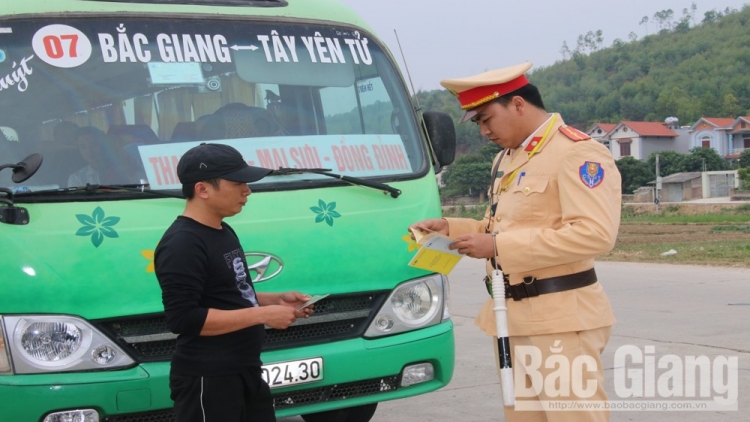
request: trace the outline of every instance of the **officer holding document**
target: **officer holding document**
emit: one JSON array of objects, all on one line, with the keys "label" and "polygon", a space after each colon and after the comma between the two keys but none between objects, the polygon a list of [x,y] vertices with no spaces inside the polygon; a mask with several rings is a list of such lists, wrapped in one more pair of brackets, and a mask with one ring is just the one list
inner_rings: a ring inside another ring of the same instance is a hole
[{"label": "officer holding document", "polygon": [[[493,272],[504,281],[507,323],[515,390],[515,406],[504,405],[505,421],[607,421],[610,413],[605,409],[604,372],[600,357],[608,341],[615,320],[608,298],[594,271],[594,258],[611,250],[615,243],[620,221],[621,179],[610,151],[583,133],[566,125],[559,114],[546,112],[539,90],[527,80],[525,73],[532,67],[530,62],[465,78],[442,80],[441,85],[453,92],[466,112],[462,120],[476,123],[482,135],[505,149],[495,158],[491,176],[490,205],[482,221],[460,218],[430,219],[413,224],[409,230],[426,229],[436,231],[457,239],[450,247],[469,257],[487,259],[488,291],[492,294],[489,281]],[[499,331],[496,325],[497,305],[490,296],[474,322],[488,335],[496,337]],[[559,411],[560,406],[579,402],[599,402],[602,408],[583,411]]]}]

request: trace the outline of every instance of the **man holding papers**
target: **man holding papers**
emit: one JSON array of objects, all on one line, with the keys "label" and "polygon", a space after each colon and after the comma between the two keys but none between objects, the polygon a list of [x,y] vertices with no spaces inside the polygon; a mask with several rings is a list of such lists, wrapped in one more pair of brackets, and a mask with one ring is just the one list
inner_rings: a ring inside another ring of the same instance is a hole
[{"label": "man holding papers", "polygon": [[[604,409],[584,411],[557,411],[548,406],[549,402],[595,401],[604,404],[606,397],[600,356],[608,341],[615,319],[608,299],[594,272],[594,257],[611,250],[615,242],[620,221],[621,179],[611,154],[605,147],[564,123],[560,115],[546,112],[538,89],[529,83],[524,74],[531,66],[530,62],[461,79],[442,80],[441,84],[455,94],[466,113],[462,120],[475,122],[484,136],[505,149],[495,158],[489,195],[491,202],[483,220],[461,219],[432,219],[416,223],[409,228],[435,231],[457,240],[449,247],[469,257],[487,259],[487,275],[501,268],[505,284],[505,301],[515,384],[515,407],[505,406],[505,421],[607,421],[610,414]],[[498,336],[494,311],[500,309],[490,297],[476,318],[476,324],[489,335]],[[568,376],[562,377],[544,364],[550,359],[570,363]],[[571,364],[576,360],[588,362],[584,367]]]},{"label": "man holding papers", "polygon": [[261,349],[265,336],[265,326],[285,330],[298,318],[308,317],[314,309],[306,303],[312,297],[296,292],[275,293],[256,292],[238,236],[223,219],[240,213],[252,192],[247,184],[261,179],[270,173],[269,169],[248,166],[240,153],[229,145],[203,143],[187,151],[178,161],[177,172],[186,200],[184,211],[165,232],[155,251],[155,272],[160,285],[168,329],[178,335],[170,370],[171,397],[175,404],[175,420],[179,422],[272,422],[276,420],[273,398],[268,385],[262,377]]}]

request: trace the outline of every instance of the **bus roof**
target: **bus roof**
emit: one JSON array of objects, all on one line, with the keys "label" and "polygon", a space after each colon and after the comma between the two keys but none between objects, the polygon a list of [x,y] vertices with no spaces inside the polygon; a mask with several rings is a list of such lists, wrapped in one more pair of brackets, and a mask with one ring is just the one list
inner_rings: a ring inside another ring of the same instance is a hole
[{"label": "bus roof", "polygon": [[274,16],[299,19],[347,23],[373,32],[365,22],[347,6],[337,0],[201,0],[58,0],[49,1],[2,0],[0,4],[0,18],[17,15],[50,14],[72,13],[77,15],[87,13],[98,14],[105,13],[162,14],[167,13],[172,14],[199,15],[203,14],[225,16]]}]

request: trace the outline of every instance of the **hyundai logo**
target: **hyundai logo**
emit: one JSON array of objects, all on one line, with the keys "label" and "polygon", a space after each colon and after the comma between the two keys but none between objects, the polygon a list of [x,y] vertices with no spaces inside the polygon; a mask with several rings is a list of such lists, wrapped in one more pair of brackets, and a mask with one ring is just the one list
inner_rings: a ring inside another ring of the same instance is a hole
[{"label": "hyundai logo", "polygon": [[258,283],[267,281],[276,276],[283,270],[283,263],[280,258],[270,254],[259,252],[250,252],[245,254],[251,279],[253,283]]}]

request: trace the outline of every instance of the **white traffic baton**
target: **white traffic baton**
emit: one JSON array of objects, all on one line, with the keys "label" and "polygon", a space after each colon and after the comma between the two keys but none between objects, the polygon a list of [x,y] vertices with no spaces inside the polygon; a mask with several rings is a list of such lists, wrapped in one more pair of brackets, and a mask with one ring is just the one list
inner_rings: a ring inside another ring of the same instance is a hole
[{"label": "white traffic baton", "polygon": [[497,231],[493,231],[492,235],[495,255],[495,268],[492,272],[491,283],[497,333],[497,354],[503,405],[507,407],[513,407],[515,404],[515,395],[514,384],[508,328],[507,317],[507,310],[505,294],[505,286],[502,272],[497,264],[498,260],[496,237]]}]

